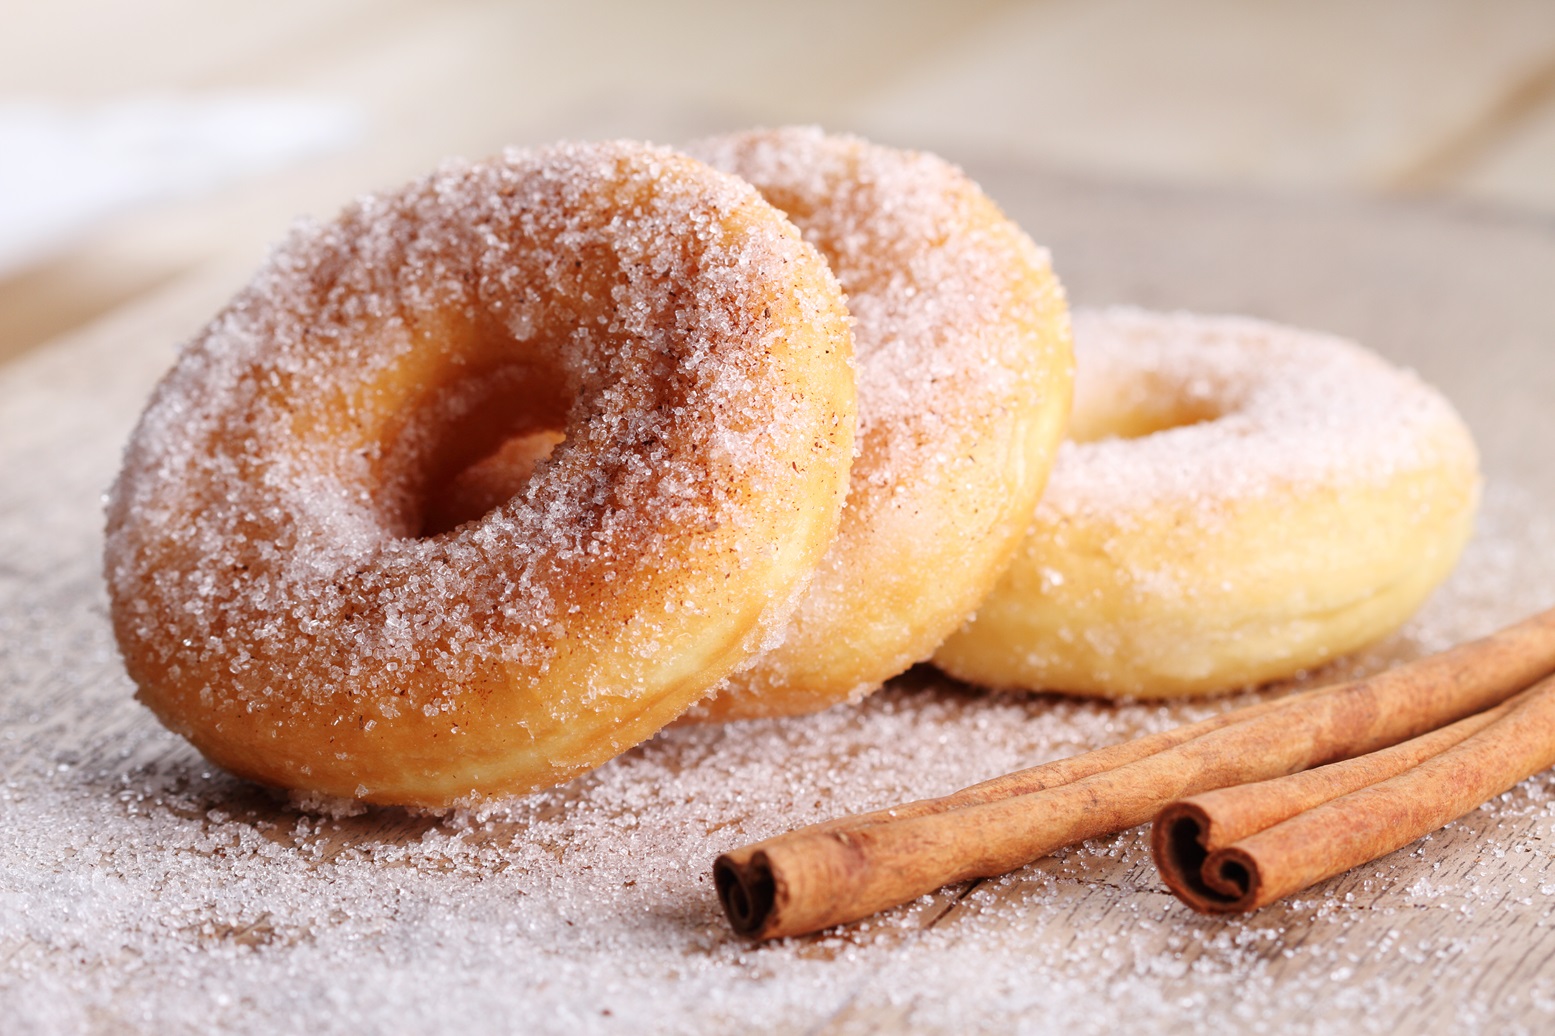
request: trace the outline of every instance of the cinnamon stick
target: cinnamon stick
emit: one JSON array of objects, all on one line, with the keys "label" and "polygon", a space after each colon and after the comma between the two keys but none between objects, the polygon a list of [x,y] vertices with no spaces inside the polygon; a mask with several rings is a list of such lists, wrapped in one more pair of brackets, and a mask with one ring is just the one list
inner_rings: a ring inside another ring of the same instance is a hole
[{"label": "cinnamon stick", "polygon": [[1152,829],[1152,854],[1165,883],[1181,898],[1205,912],[1218,912],[1214,903],[1242,896],[1243,890],[1226,887],[1217,867],[1206,866],[1208,858],[1236,842],[1322,804],[1389,779],[1447,750],[1501,717],[1512,704],[1508,702],[1383,750],[1271,780],[1254,782],[1211,791],[1169,804],[1158,814]]},{"label": "cinnamon stick", "polygon": [[1170,802],[1217,788],[1283,776],[1390,746],[1494,706],[1555,670],[1555,609],[1490,636],[1364,679],[1234,712],[1212,720],[1011,774],[945,797],[817,824],[720,855],[714,865],[715,887],[733,928],[754,939],[797,935],[852,921],[954,882],[1004,873],[1067,845],[1145,822]]},{"label": "cinnamon stick", "polygon": [[1204,914],[1250,911],[1397,849],[1459,817],[1530,776],[1555,765],[1555,679],[1545,679],[1507,704],[1387,750],[1283,779],[1213,792],[1167,806],[1152,831],[1152,851],[1164,880],[1181,900]]}]

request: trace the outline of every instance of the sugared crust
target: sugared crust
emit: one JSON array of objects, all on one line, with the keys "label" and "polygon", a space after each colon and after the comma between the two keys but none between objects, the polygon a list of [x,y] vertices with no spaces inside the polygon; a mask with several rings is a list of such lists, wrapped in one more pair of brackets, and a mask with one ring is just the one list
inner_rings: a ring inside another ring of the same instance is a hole
[{"label": "sugared crust", "polygon": [[[116,636],[143,701],[217,763],[264,783],[387,802],[433,805],[550,785],[601,762],[658,730],[776,633],[836,527],[855,435],[850,333],[837,285],[817,253],[749,186],[675,153],[629,144],[563,146],[451,166],[391,194],[364,198],[331,224],[300,228],[255,279],[184,351],[142,417],[109,500],[106,565]],[[512,501],[440,536],[421,536],[428,497],[510,437],[550,428],[567,436]]]},{"label": "sugared crust", "polygon": [[973,621],[941,647],[934,662],[960,678],[992,686],[1115,696],[1163,697],[1219,691],[1283,677],[1353,650],[1398,628],[1451,569],[1471,532],[1478,495],[1477,457],[1470,435],[1447,401],[1419,380],[1347,341],[1251,320],[1113,310],[1075,316],[1079,375],[1072,431],[1021,552]]},{"label": "sugared crust", "polygon": [[1047,257],[960,171],[932,155],[895,150],[811,129],[782,129],[697,143],[690,152],[747,180],[784,211],[827,258],[848,296],[858,350],[859,448],[841,528],[780,646],[731,679],[693,715],[720,719],[807,712],[861,696],[925,657],[976,607],[1018,546],[1048,473],[1069,409],[1072,371],[1067,310]]}]

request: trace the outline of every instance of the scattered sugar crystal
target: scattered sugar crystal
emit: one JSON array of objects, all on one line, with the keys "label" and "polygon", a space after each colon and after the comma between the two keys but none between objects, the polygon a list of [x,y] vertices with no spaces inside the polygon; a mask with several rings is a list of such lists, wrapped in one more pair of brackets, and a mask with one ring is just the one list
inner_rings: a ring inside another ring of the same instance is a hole
[{"label": "scattered sugar crystal", "polygon": [[[8,955],[0,999],[24,1031],[69,1029],[88,1016],[131,1022],[154,1015],[164,1031],[270,1031],[305,1013],[316,1031],[663,1031],[744,1027],[782,1033],[899,1006],[924,1030],[1004,1025],[1032,1014],[1042,1031],[1115,1032],[1148,1007],[1164,1029],[1240,1022],[1282,1031],[1317,1002],[1353,1004],[1359,1031],[1382,1031],[1365,1019],[1409,1017],[1418,969],[1439,980],[1496,943],[1492,930],[1454,938],[1455,923],[1403,943],[1396,921],[1378,925],[1380,904],[1442,902],[1451,918],[1494,892],[1498,859],[1476,851],[1555,837],[1546,777],[1522,785],[1505,804],[1516,823],[1499,834],[1494,813],[1474,815],[1440,835],[1427,860],[1402,852],[1365,871],[1371,892],[1347,876],[1246,919],[1199,919],[1159,893],[1141,830],[1077,846],[999,880],[947,890],[841,931],[754,948],[730,935],[712,897],[707,866],[718,851],[813,820],[950,790],[993,774],[1163,727],[1245,701],[1126,705],[977,694],[919,670],[864,704],[802,719],[672,730],[592,774],[548,793],[439,816],[273,797],[211,769],[134,705],[109,648],[87,529],[77,530],[81,555],[42,605],[30,605],[6,583],[6,674],[52,684],[50,703],[0,701],[0,729],[25,732],[27,746],[0,741],[6,773],[0,823],[0,946]],[[1555,547],[1555,533],[1514,494],[1490,493],[1487,536],[1409,637],[1455,639],[1533,608],[1555,589],[1549,561],[1497,568],[1498,535],[1530,536],[1529,546]],[[1550,931],[1555,901],[1544,897],[1518,914],[1523,931]],[[1507,594],[1496,617],[1463,610],[1488,580]],[[1396,644],[1351,661],[1358,670],[1388,664]],[[54,728],[62,756],[37,749],[38,727]],[[1398,963],[1362,973],[1354,955]],[[1489,1017],[1483,1000],[1454,1017]],[[1282,934],[1294,925],[1308,934],[1292,944]],[[1428,877],[1443,862],[1453,877]]]},{"label": "scattered sugar crystal", "polygon": [[[166,351],[116,335],[74,350],[49,350],[0,370],[0,916],[0,1017],[7,1032],[461,1033],[930,1031],[1307,1033],[1339,1017],[1350,1031],[1548,1031],[1555,1022],[1555,979],[1538,968],[1555,950],[1555,777],[1539,776],[1425,841],[1242,919],[1196,917],[1160,889],[1139,829],[1072,848],[996,880],[950,888],[847,929],[756,947],[732,937],[714,902],[707,868],[716,852],[811,821],[951,790],[1008,770],[1202,717],[1260,696],[1157,706],[988,695],[917,670],[865,703],[806,718],[670,731],[589,775],[547,793],[439,816],[272,796],[214,769],[135,704],[114,648],[99,577],[99,495]],[[1311,683],[1375,670],[1507,624],[1555,603],[1555,506],[1515,485],[1490,482],[1475,541],[1455,574],[1399,636],[1302,680]],[[1501,906],[1515,872],[1537,895]]]}]

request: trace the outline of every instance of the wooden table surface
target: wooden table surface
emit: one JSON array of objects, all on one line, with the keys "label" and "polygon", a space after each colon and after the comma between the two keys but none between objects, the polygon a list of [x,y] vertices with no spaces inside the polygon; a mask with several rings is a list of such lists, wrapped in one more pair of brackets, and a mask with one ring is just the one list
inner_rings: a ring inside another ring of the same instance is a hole
[{"label": "wooden table surface", "polygon": [[122,97],[276,93],[341,101],[361,111],[362,132],[339,150],[255,179],[122,213],[0,281],[0,361],[122,305],[197,266],[235,256],[250,268],[297,214],[328,215],[357,193],[417,176],[447,154],[478,156],[506,145],[612,134],[666,141],[751,125],[811,122],[956,156],[993,155],[1078,174],[1150,182],[1308,192],[1423,194],[1555,214],[1555,6],[1540,0],[1269,0],[1251,5],[1230,0],[847,0],[793,0],[777,18],[766,5],[689,0],[650,4],[619,0],[548,4],[532,0],[280,0],[237,8],[188,0],[57,0],[48,4],[11,1],[0,41],[0,103],[52,99],[83,113]]},{"label": "wooden table surface", "polygon": [[[731,87],[719,96],[686,69],[648,67],[627,23],[603,59],[619,77],[594,94],[565,73],[569,20],[527,7],[476,3],[421,5],[288,4],[222,35],[227,51],[182,56],[162,74],[197,88],[270,81],[360,93],[376,114],[395,112],[401,133],[374,131],[355,149],[213,196],[126,215],[0,286],[0,323],[38,329],[0,370],[0,1028],[23,1032],[633,1032],[1302,1032],[1543,1032],[1555,1026],[1555,776],[1537,777],[1433,837],[1248,918],[1200,919],[1163,892],[1137,830],[1059,854],[1003,879],[956,887],[849,929],[752,948],[726,932],[706,874],[717,851],[812,820],[929,794],[1214,711],[1216,702],[1152,707],[985,695],[918,670],[863,706],[802,719],[673,731],[565,788],[473,814],[431,817],[277,798],[214,771],[138,706],[112,646],[99,574],[101,499],[128,430],[176,346],[222,303],[289,218],[420,170],[441,153],[486,151],[502,141],[623,132],[669,140],[743,122],[815,118],[950,152],[1053,254],[1075,301],[1242,312],[1352,335],[1442,387],[1467,418],[1483,449],[1487,491],[1479,530],[1459,571],[1400,635],[1318,677],[1364,672],[1479,634],[1555,603],[1555,235],[1545,133],[1548,5],[1500,5],[1494,26],[1471,22],[1477,50],[1443,74],[1442,97],[1410,114],[1347,46],[1326,57],[1387,130],[1358,143],[1317,118],[1296,142],[1206,113],[1213,85],[1157,68],[1162,106],[1200,113],[1198,157],[1155,146],[1149,119],[1127,120],[1127,94],[1082,69],[1074,47],[1115,43],[1121,23],[1162,35],[1228,18],[1219,47],[1233,49],[1249,18],[1273,19],[1294,47],[1322,26],[1285,4],[1245,17],[1210,3],[1176,4],[1176,16],[1113,3],[978,5],[968,19],[909,4],[859,65],[836,66],[880,27],[880,9],[838,17],[814,44],[813,78],[783,94],[775,55],[814,37],[786,27],[764,38],[753,15],[731,8],[729,32],[747,32],[750,48],[707,56]],[[1026,75],[1098,94],[1122,139],[1050,113],[1021,124],[1010,104],[979,112],[975,101]],[[1353,29],[1427,57],[1465,35],[1464,6],[1443,2],[1408,20],[1401,5],[1375,4]],[[135,79],[104,44],[72,66],[85,97]],[[1380,185],[1447,194],[1449,198],[1366,198],[1339,190]],[[1316,101],[1277,69],[1253,80]],[[143,13],[154,28],[191,6],[165,2]],[[1304,172],[1293,154],[1302,140],[1329,156]],[[450,114],[449,97],[480,88],[484,103]]]}]

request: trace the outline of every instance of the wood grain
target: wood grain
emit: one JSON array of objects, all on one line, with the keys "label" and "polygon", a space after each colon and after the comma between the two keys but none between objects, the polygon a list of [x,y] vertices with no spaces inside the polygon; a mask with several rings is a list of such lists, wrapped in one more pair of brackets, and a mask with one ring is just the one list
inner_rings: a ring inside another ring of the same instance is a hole
[{"label": "wood grain", "polygon": [[0,40],[0,100],[44,97],[88,104],[132,93],[225,90],[283,91],[348,100],[360,105],[368,128],[349,151],[202,198],[161,204],[105,225],[1,289],[0,361],[99,315],[111,306],[213,256],[257,257],[298,213],[329,214],[358,192],[416,176],[443,157],[571,136],[628,136],[670,141],[762,123],[814,122],[953,153],[1001,155],[1104,176],[1204,184],[1274,185],[1338,191],[1407,189],[1553,211],[1555,195],[1555,100],[1548,75],[1555,58],[1555,8],[1535,0],[1228,3],[1224,0],[934,3],[875,0],[839,5],[806,0],[777,17],[761,5],[643,4],[612,0],[562,5],[475,0],[446,3],[287,0],[239,10],[180,0],[125,5],[107,0],[17,5]]}]

